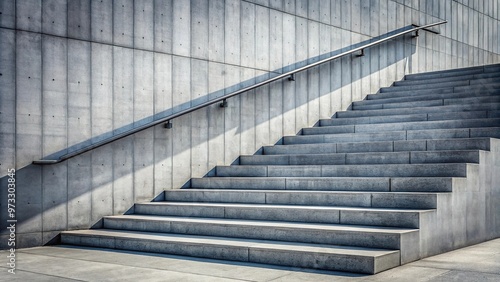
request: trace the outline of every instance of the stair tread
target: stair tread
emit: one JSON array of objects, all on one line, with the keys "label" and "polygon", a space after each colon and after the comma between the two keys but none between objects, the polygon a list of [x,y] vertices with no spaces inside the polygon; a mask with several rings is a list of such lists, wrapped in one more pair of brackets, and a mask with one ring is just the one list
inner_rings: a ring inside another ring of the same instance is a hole
[{"label": "stair tread", "polygon": [[[471,111],[476,111],[479,109],[486,109],[490,110],[494,109],[496,110],[500,109],[500,103],[494,102],[496,103],[481,103],[465,105],[456,104],[450,105],[426,106],[415,107],[409,108],[394,108],[378,109],[356,110],[343,111],[337,112],[335,119],[344,118],[349,118],[347,117],[341,117],[344,115],[356,115],[360,114],[362,116],[348,116],[351,117],[357,117],[380,116],[388,116],[406,114],[414,114],[442,112]],[[390,113],[392,112],[397,112],[394,114]],[[365,115],[367,114],[374,114],[372,115]]]},{"label": "stair tread", "polygon": [[[338,137],[358,135],[367,135],[386,134],[387,132],[400,133],[404,133],[408,131],[416,132],[433,131],[439,131],[467,129],[482,129],[485,127],[465,127],[463,128],[439,129],[438,128],[434,129],[419,129],[397,130],[392,131],[374,132],[368,132],[346,133],[328,133],[305,135],[293,135],[283,136],[286,138],[295,138],[321,136],[338,136]],[[500,127],[486,127],[487,128],[494,129],[498,128],[500,131]],[[436,139],[424,139],[426,140],[438,140]],[[395,141],[405,141],[403,140],[392,140]],[[355,143],[361,142],[367,142],[365,141],[359,141]],[[350,143],[354,143],[353,141],[348,142]],[[385,140],[380,140],[383,141]]]},{"label": "stair tread", "polygon": [[[424,81],[432,83],[441,82],[446,82],[466,80],[478,80],[486,78],[495,78],[500,77],[500,73],[498,72],[483,72],[481,73],[477,73],[463,74],[455,75],[450,77],[434,78],[429,78]],[[421,81],[417,80],[408,79],[404,79],[400,81],[396,81],[395,83],[402,85],[407,85],[407,83],[412,85],[422,83]]]},{"label": "stair tread", "polygon": [[[329,143],[325,143],[322,145],[337,145],[335,144],[344,145],[352,145],[371,144],[375,143],[380,144],[391,144],[395,142],[410,142],[416,140],[399,140],[397,141],[360,141],[344,142],[334,143],[336,142]],[[285,144],[281,145],[281,144],[270,146],[266,146],[266,148],[279,147],[288,147],[286,146],[294,147],[298,146],[303,147],[313,147],[319,144],[310,144],[304,143],[306,144]],[[459,138],[463,140],[475,141],[479,142],[491,139],[491,137],[477,137],[473,138]],[[419,141],[445,142],[456,141],[456,139],[421,139],[417,140]],[[384,152],[383,150],[379,152]],[[388,152],[393,152],[392,150]],[[291,137],[293,136],[288,136]],[[444,151],[446,150],[441,150]]]},{"label": "stair tread", "polygon": [[[204,189],[188,188],[183,189],[169,190],[165,192],[171,193],[186,192],[186,193],[193,192],[216,193],[224,192],[233,193],[239,193],[237,192],[246,193],[294,193],[327,194],[386,194],[411,195],[433,195],[438,194],[449,193],[451,192],[412,192],[380,191],[330,191],[308,190],[284,190],[262,189],[263,190],[254,189],[250,190],[246,189]],[[425,178],[431,178],[429,177],[422,177]],[[452,177],[455,178],[461,178],[459,177]]]},{"label": "stair tread", "polygon": [[331,224],[311,223],[276,221],[260,220],[238,219],[214,218],[192,217],[166,216],[154,215],[125,215],[105,216],[104,219],[120,219],[131,220],[154,221],[183,222],[202,224],[216,224],[228,226],[242,225],[248,227],[269,227],[293,229],[309,229],[329,231],[350,232],[390,233],[402,234],[405,233],[418,231],[418,229],[412,228],[389,227],[362,225]]},{"label": "stair tread", "polygon": [[[465,150],[445,150],[423,151],[414,151],[382,152],[363,152],[331,153],[322,153],[300,154],[290,154],[282,155],[278,154],[272,155],[243,155],[240,157],[270,157],[270,158],[278,156],[287,156],[292,157],[301,156],[308,157],[323,156],[348,155],[376,155],[397,154],[420,153],[436,154],[443,153],[450,153],[461,152],[465,153],[470,152],[476,152],[480,150],[463,149]],[[283,146],[291,146],[289,145],[280,145]]]},{"label": "stair tread", "polygon": [[243,166],[246,167],[280,167],[291,168],[295,167],[299,168],[304,167],[349,167],[359,167],[368,166],[373,167],[377,166],[384,167],[401,167],[406,166],[410,167],[423,166],[439,166],[439,167],[448,165],[452,165],[463,166],[467,164],[461,163],[417,163],[415,164],[342,164],[338,165],[334,164],[328,164],[324,165],[320,164],[316,165],[310,165],[306,164],[302,165],[274,165],[270,164],[260,165],[243,165],[221,166],[217,166],[220,168],[222,167],[226,168],[230,167],[234,168],[238,168]]},{"label": "stair tread", "polygon": [[420,121],[405,121],[394,123],[389,122],[372,124],[338,125],[327,125],[315,127],[307,127],[303,129],[316,129],[324,127],[329,127],[327,128],[336,127],[363,127],[374,126],[381,127],[385,125],[391,126],[400,125],[406,125],[435,124],[442,124],[444,125],[456,123],[465,123],[465,124],[469,123],[489,121],[493,123],[498,123],[500,126],[500,118],[474,118],[476,119],[456,120],[442,120]]},{"label": "stair tread", "polygon": [[[455,98],[445,98],[428,100],[418,101],[410,101],[400,102],[386,103],[368,104],[370,105],[362,104],[352,104],[352,111],[356,111],[372,109],[401,109],[421,107],[430,108],[439,106],[452,105],[471,105],[483,103],[497,103],[500,101],[500,97],[498,95],[494,96],[479,96],[475,97]],[[385,93],[390,93],[388,92],[382,92]]]},{"label": "stair tread", "polygon": [[[495,97],[500,95],[497,91],[490,93],[479,93],[479,95],[471,95],[470,93],[466,92],[441,93],[435,94],[413,95],[411,96],[407,95],[398,97],[385,97],[377,99],[368,99],[353,102],[353,105],[361,105],[384,104],[396,103],[407,102],[419,102],[437,100],[448,100],[453,99],[472,98],[491,97]],[[372,96],[367,96],[369,98]]]},{"label": "stair tread", "polygon": [[62,235],[92,236],[109,237],[120,239],[138,239],[155,241],[174,242],[186,244],[201,244],[225,246],[241,247],[263,249],[269,249],[300,252],[306,252],[323,253],[336,255],[353,256],[363,256],[376,257],[383,256],[390,254],[398,253],[398,250],[393,250],[373,248],[346,246],[318,244],[292,242],[237,238],[212,236],[192,235],[131,231],[104,229],[93,229],[89,230],[63,231]]},{"label": "stair tread", "polygon": [[376,208],[358,207],[336,206],[321,206],[299,205],[288,205],[266,204],[253,204],[231,203],[190,202],[172,202],[148,202],[140,203],[140,205],[157,206],[192,206],[215,207],[230,207],[253,208],[263,209],[268,208],[293,209],[316,210],[333,210],[366,211],[393,212],[411,213],[432,212],[436,209],[406,209],[402,208],[398,209],[394,208]]}]

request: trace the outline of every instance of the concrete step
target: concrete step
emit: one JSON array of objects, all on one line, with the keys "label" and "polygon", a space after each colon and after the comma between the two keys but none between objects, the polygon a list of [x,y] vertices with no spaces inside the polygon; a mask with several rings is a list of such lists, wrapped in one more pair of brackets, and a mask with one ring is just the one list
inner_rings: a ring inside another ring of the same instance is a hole
[{"label": "concrete step", "polygon": [[500,103],[500,95],[496,95],[494,96],[482,96],[478,97],[458,98],[451,98],[431,100],[422,101],[402,102],[398,102],[381,104],[359,105],[353,105],[352,108],[354,110],[363,110],[384,109],[405,108],[424,107],[428,107],[465,104],[466,105],[471,104],[494,103]]},{"label": "concrete step", "polygon": [[469,86],[460,86],[454,87],[453,91],[456,92],[480,93],[487,93],[491,92],[498,91],[500,90],[500,82],[492,83],[483,83],[480,81],[476,81],[476,83]]},{"label": "concrete step", "polygon": [[406,228],[332,224],[287,222],[283,221],[251,220],[206,218],[142,215],[119,215],[104,217],[103,226],[106,229],[180,234],[191,235],[214,236],[248,239],[269,240],[292,242],[336,245],[375,248],[392,249],[397,250],[403,247],[409,248],[408,243],[411,239],[418,238],[418,229]]},{"label": "concrete step", "polygon": [[447,164],[394,164],[372,165],[291,165],[284,166],[276,165],[267,165],[223,166],[217,166],[215,175],[219,177],[466,177],[467,164],[463,163],[451,163]]},{"label": "concrete step", "polygon": [[430,178],[420,177],[206,177],[191,179],[191,189],[218,189],[241,190],[286,190],[299,191],[303,190],[307,191],[311,190],[316,191],[360,191],[383,192],[451,192],[453,179],[450,177],[434,177]]},{"label": "concrete step", "polygon": [[380,88],[380,93],[392,92],[407,91],[411,91],[423,89],[435,89],[451,87],[465,86],[469,86],[470,85],[470,81],[468,80],[464,80],[466,81],[451,81],[447,82],[427,83],[422,83],[413,85],[395,86]]},{"label": "concrete step", "polygon": [[471,74],[478,74],[485,73],[496,72],[500,71],[500,66],[497,64],[491,64],[493,65],[477,66],[478,67],[459,68],[446,70],[430,72],[414,74],[410,74],[405,76],[405,80],[423,80],[455,76]]},{"label": "concrete step", "polygon": [[396,97],[380,99],[370,99],[354,102],[352,104],[353,106],[357,106],[379,104],[384,104],[404,102],[427,101],[441,99],[464,98],[496,96],[500,96],[500,91],[492,91],[490,92],[482,92],[476,93],[462,92],[438,94],[434,93],[425,95],[408,95],[400,97]]},{"label": "concrete step", "polygon": [[378,192],[356,191],[302,191],[288,190],[284,191],[278,190],[248,190],[226,189],[176,189],[164,191],[165,201],[184,202],[236,203],[257,204],[294,205],[325,206],[335,206],[381,208],[416,209],[436,209],[438,197],[444,197],[450,193],[442,192],[435,193],[431,192]]},{"label": "concrete step", "polygon": [[341,143],[323,143],[309,144],[283,145],[267,146],[263,147],[263,155],[269,155],[298,154],[318,154],[325,153],[329,154],[340,153],[380,152],[424,151],[467,150],[490,150],[490,138],[464,138],[462,139],[449,139],[427,140],[413,140],[393,141],[363,142]]},{"label": "concrete step", "polygon": [[192,178],[191,183],[191,189],[220,189],[243,190],[274,190],[337,191],[363,191],[386,192],[452,192],[452,177],[434,177],[430,178],[418,177],[250,177],[205,177],[203,178]]},{"label": "concrete step", "polygon": [[332,165],[355,164],[410,164],[433,163],[479,163],[479,151],[430,151],[428,152],[376,152],[370,153],[366,152],[362,153],[308,154],[263,155],[240,156],[239,164],[242,165]]},{"label": "concrete step", "polygon": [[500,127],[489,127],[485,128],[468,128],[446,129],[438,129],[416,130],[361,133],[330,134],[318,135],[285,136],[283,139],[283,145],[304,144],[331,143],[373,142],[378,141],[391,141],[414,140],[425,140],[447,139],[456,138],[470,138],[485,137],[500,138]]},{"label": "concrete step", "polygon": [[349,118],[336,118],[320,120],[319,126],[332,126],[347,125],[368,124],[391,123],[423,121],[455,120],[489,118],[496,118],[500,116],[500,110],[493,110],[487,111],[452,112],[425,113],[419,114],[380,116],[357,117]]},{"label": "concrete step", "polygon": [[189,217],[201,217],[250,220],[266,220],[313,223],[340,224],[378,226],[391,227],[414,228],[419,228],[420,224],[420,215],[423,213],[431,213],[436,211],[432,209],[419,210],[413,209],[395,209],[351,207],[284,205],[256,204],[207,203],[165,202],[150,202],[146,203],[137,203],[134,207],[135,214],[140,215],[174,216]]},{"label": "concrete step", "polygon": [[[456,75],[447,77],[436,78],[430,79],[425,79],[425,83],[432,83],[430,84],[439,83],[457,81],[479,80],[496,79],[500,79],[500,72],[490,72],[486,73],[474,74]],[[394,82],[394,86],[399,86],[416,85],[421,84],[424,82],[421,80],[403,80]]]},{"label": "concrete step", "polygon": [[[487,78],[467,80],[438,81],[432,80],[427,80],[423,83],[419,81],[421,83],[413,83],[401,84],[394,83],[396,84],[390,87],[381,88],[379,93],[410,91],[420,90],[424,89],[428,90],[433,89],[440,89],[453,87],[454,89],[459,88],[473,87],[477,85],[481,85],[490,84],[494,85],[499,83],[499,78],[494,76],[493,77]],[[494,74],[497,75],[497,73]]]},{"label": "concrete step", "polygon": [[500,118],[483,118],[481,119],[469,119],[455,120],[433,121],[419,121],[411,122],[389,123],[367,124],[347,125],[314,127],[302,129],[302,135],[330,134],[347,133],[359,133],[378,132],[422,130],[429,129],[441,129],[464,128],[498,127],[500,127]]},{"label": "concrete step", "polygon": [[80,245],[94,247],[99,247],[124,250],[148,252],[238,261],[308,268],[374,274],[400,265],[400,252],[396,250],[391,250],[342,246],[311,244],[287,242],[258,240],[243,240],[238,238],[168,234],[110,230],[101,230],[67,231],[61,233],[61,240],[63,244]]},{"label": "concrete step", "polygon": [[499,92],[500,90],[494,87],[490,88],[482,85],[472,85],[464,88],[460,87],[438,88],[440,89],[426,89],[407,91],[400,91],[371,94],[367,95],[366,100],[371,100],[393,98],[411,97],[426,96],[430,96],[440,94],[447,94],[468,93],[472,96],[481,96],[481,94],[494,94]]},{"label": "concrete step", "polygon": [[500,103],[479,103],[477,104],[465,104],[451,105],[441,106],[423,107],[407,108],[381,109],[353,111],[340,111],[335,114],[335,119],[342,118],[381,116],[406,115],[413,114],[447,113],[456,112],[484,111],[482,110],[491,111],[496,111],[500,110]]}]

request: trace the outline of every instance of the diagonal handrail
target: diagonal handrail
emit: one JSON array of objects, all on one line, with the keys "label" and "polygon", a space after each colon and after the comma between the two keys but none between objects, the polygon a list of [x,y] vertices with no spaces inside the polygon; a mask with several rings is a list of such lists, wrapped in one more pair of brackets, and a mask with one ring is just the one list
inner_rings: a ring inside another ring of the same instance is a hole
[{"label": "diagonal handrail", "polygon": [[33,161],[33,164],[46,165],[59,163],[102,146],[134,134],[143,130],[150,128],[159,124],[164,123],[166,128],[171,128],[172,125],[170,121],[173,119],[211,105],[216,103],[223,102],[219,105],[222,107],[226,107],[226,99],[230,98],[259,87],[287,77],[291,80],[294,80],[294,75],[297,73],[331,61],[360,51],[361,52],[360,56],[364,55],[364,49],[377,45],[409,33],[416,32],[417,37],[419,29],[437,33],[427,28],[447,23],[446,20],[422,26],[418,26],[414,25],[414,28],[389,36],[350,50],[318,61],[304,66],[252,85],[219,97],[161,118],[140,126],[131,129],[122,133],[113,136],[67,154],[66,154],[55,160],[41,160]]}]

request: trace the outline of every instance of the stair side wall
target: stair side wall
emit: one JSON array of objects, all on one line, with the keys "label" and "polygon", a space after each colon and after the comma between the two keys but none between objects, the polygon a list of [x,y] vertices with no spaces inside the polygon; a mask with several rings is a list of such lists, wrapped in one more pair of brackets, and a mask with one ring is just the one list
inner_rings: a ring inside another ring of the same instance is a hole
[{"label": "stair side wall", "polygon": [[468,164],[466,178],[454,178],[452,187],[453,192],[439,195],[437,208],[435,213],[427,213],[422,215],[420,226],[420,258],[427,257],[500,237],[500,185],[500,140],[491,138],[491,151],[480,151],[480,164]]}]

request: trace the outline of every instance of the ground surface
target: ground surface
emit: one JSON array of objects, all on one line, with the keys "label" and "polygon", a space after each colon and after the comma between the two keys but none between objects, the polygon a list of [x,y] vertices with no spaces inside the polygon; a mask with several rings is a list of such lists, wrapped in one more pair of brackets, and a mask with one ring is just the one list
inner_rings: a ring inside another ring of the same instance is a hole
[{"label": "ground surface", "polygon": [[17,250],[16,275],[7,273],[6,257],[9,254],[5,251],[0,251],[0,260],[5,260],[0,265],[0,281],[162,281],[285,281],[289,282],[298,281],[432,281],[500,281],[500,238],[491,241],[436,256],[431,257],[374,275],[361,275],[335,272],[307,270],[296,268],[271,266],[247,263],[232,262],[165,255],[87,248],[78,248],[67,246],[41,247]]}]

